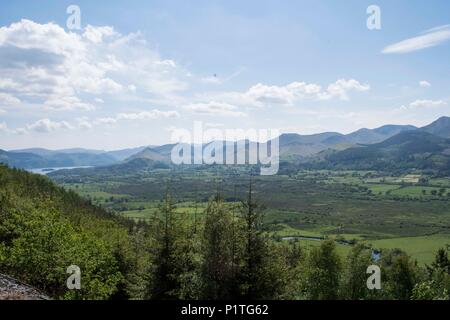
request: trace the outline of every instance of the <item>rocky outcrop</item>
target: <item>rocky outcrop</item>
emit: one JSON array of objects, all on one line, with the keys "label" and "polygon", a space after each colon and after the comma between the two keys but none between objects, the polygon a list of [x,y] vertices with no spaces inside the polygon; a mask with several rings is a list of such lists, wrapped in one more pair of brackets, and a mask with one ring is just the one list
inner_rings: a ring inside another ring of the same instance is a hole
[{"label": "rocky outcrop", "polygon": [[0,300],[49,300],[50,298],[38,290],[20,282],[20,281],[3,274],[0,274]]}]

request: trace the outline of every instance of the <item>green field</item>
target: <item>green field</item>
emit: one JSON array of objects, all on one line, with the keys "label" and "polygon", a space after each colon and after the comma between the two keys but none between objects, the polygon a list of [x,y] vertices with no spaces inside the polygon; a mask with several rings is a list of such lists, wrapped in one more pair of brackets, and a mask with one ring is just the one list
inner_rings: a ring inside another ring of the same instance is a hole
[{"label": "green field", "polygon": [[[364,243],[376,249],[387,248],[399,248],[407,252],[421,263],[430,263],[436,250],[450,243],[450,179],[428,177],[421,174],[411,174],[403,176],[388,176],[372,171],[357,171],[299,170],[296,175],[258,176],[252,177],[255,196],[266,208],[264,217],[265,229],[275,240],[285,237],[315,237]],[[74,183],[65,175],[53,175],[54,179],[67,188],[75,191],[97,204],[121,214],[131,219],[151,221],[158,213],[158,205],[168,189],[176,200],[177,212],[187,214],[193,217],[201,217],[208,200],[216,192],[220,192],[231,207],[244,196],[250,179],[245,169],[222,169],[218,167],[213,170],[209,169],[195,170],[153,170],[131,175],[86,175]],[[321,241],[299,240],[307,247],[316,246]],[[347,253],[351,245],[338,243],[339,252]]]},{"label": "green field", "polygon": [[446,248],[447,245],[450,245],[450,235],[431,235],[433,236],[414,237],[396,238],[371,241],[372,246],[375,248],[387,248],[385,249],[401,248],[409,254],[418,260],[419,263],[430,263],[434,258],[435,252],[440,248]]}]

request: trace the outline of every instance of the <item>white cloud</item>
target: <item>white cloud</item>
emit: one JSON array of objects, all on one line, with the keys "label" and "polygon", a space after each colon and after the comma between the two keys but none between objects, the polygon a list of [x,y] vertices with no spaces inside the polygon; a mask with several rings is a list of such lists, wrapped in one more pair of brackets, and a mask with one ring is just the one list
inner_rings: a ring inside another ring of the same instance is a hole
[{"label": "white cloud", "polygon": [[437,108],[442,107],[447,105],[447,102],[446,102],[442,100],[417,100],[415,101],[410,103],[409,105],[400,107],[403,110],[415,109],[420,108]]},{"label": "white cloud", "polygon": [[354,79],[347,80],[345,79],[339,79],[334,83],[329,85],[325,93],[319,93],[319,97],[326,100],[331,99],[335,97],[339,98],[341,100],[349,100],[348,93],[352,91],[362,92],[370,90],[370,86],[367,84],[362,84],[358,81]]},{"label": "white cloud", "polygon": [[91,123],[85,120],[86,121],[81,121],[78,123],[78,127],[81,129],[90,129],[94,126]]},{"label": "white cloud", "polygon": [[1,131],[19,134],[23,134],[31,132],[48,133],[60,130],[91,129],[98,125],[113,125],[120,121],[147,120],[152,120],[164,118],[176,118],[181,117],[177,111],[161,111],[157,109],[147,111],[143,111],[135,113],[120,113],[113,117],[108,117],[98,118],[92,121],[91,121],[86,117],[76,118],[75,121],[76,124],[72,124],[66,121],[53,121],[47,118],[39,120],[31,124],[27,124],[25,128],[17,128],[11,131],[5,123],[1,123]]},{"label": "white cloud", "polygon": [[38,121],[32,124],[27,125],[26,128],[29,131],[33,131],[41,133],[46,133],[54,131],[60,129],[73,129],[73,128],[70,124],[65,121],[57,122],[52,121],[46,118],[44,119],[38,120]]},{"label": "white cloud", "polygon": [[289,89],[289,85],[284,87],[276,86],[268,86],[260,83],[251,87],[244,95],[254,101],[260,103],[267,104],[265,103],[272,104],[289,104],[293,101],[294,97],[294,93]]},{"label": "white cloud", "polygon": [[216,102],[212,101],[207,103],[198,103],[187,105],[183,107],[186,110],[192,111],[197,114],[215,116],[231,116],[233,117],[246,116],[246,114],[237,110],[238,109],[236,106],[225,103]]},{"label": "white cloud", "polygon": [[111,125],[116,123],[117,121],[117,119],[109,117],[105,117],[107,118],[100,118],[95,120],[94,123],[95,124],[106,124]]},{"label": "white cloud", "polygon": [[[129,99],[129,95],[140,95],[140,99],[156,98],[174,102],[173,97],[179,92],[187,88],[187,84],[182,80],[185,73],[173,60],[161,58],[160,54],[149,47],[140,33],[122,35],[109,26],[96,27],[88,25],[81,34],[65,30],[55,23],[41,24],[25,19],[0,28],[0,87],[0,94],[8,95],[27,105],[44,106],[52,109],[89,111],[95,108],[84,100],[103,99],[107,95],[112,95],[116,98]],[[93,94],[97,97],[88,97]]]},{"label": "white cloud", "polygon": [[172,60],[166,59],[168,60],[165,60],[155,61],[156,66],[157,65],[168,66],[174,68],[176,67],[176,62]]},{"label": "white cloud", "polygon": [[108,26],[98,27],[94,27],[90,25],[88,25],[85,29],[83,35],[83,37],[92,42],[96,44],[103,42],[103,38],[110,37],[115,36],[113,35],[118,35],[114,30],[112,27]]},{"label": "white cloud", "polygon": [[65,111],[77,109],[85,110],[89,111],[90,110],[94,110],[95,108],[96,107],[91,104],[80,101],[77,97],[73,96],[68,96],[70,97],[51,97],[47,100],[45,101],[44,106],[49,109]]},{"label": "white cloud", "polygon": [[118,120],[144,120],[148,119],[169,118],[177,118],[181,115],[176,111],[162,111],[155,109],[154,110],[148,111],[144,111],[136,113],[121,113],[116,116],[117,121]]},{"label": "white cloud", "polygon": [[10,94],[6,93],[1,93],[0,91],[0,105],[3,106],[13,106],[17,105],[21,103],[20,99],[17,98]]},{"label": "white cloud", "polygon": [[0,132],[6,133],[9,132],[8,125],[7,127],[6,123],[2,122],[1,124],[0,122]]},{"label": "white cloud", "polygon": [[419,84],[420,86],[425,88],[430,87],[431,87],[431,83],[430,83],[427,81],[423,80],[419,82]]},{"label": "white cloud", "polygon": [[412,52],[439,45],[450,39],[450,25],[447,25],[438,27],[425,31],[422,35],[407,39],[393,44],[386,47],[382,50],[382,53],[387,54],[402,54]]},{"label": "white cloud", "polygon": [[297,102],[303,100],[311,100],[315,101],[336,99],[345,100],[349,100],[349,93],[353,91],[362,92],[370,90],[369,84],[362,84],[358,81],[354,79],[347,80],[345,79],[340,79],[335,82],[330,84],[324,91],[319,84],[300,82],[293,82],[285,86],[265,85],[260,83],[251,87],[249,90],[243,93],[231,93],[220,96],[215,100],[222,100],[228,103],[236,105],[253,106],[260,106],[276,104],[287,105],[293,105]]}]

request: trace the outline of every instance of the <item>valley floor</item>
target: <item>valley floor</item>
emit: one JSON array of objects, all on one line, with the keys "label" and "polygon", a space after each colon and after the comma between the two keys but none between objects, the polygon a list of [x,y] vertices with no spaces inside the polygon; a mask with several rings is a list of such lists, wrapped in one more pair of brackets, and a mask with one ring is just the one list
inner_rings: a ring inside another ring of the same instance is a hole
[{"label": "valley floor", "polygon": [[[265,219],[266,231],[275,239],[281,240],[287,237],[313,237],[338,240],[338,248],[343,253],[348,252],[353,244],[360,242],[374,249],[391,248],[402,248],[421,264],[430,263],[437,249],[450,246],[450,178],[435,178],[419,172],[400,176],[372,171],[334,171],[320,170],[312,171],[300,170],[295,174],[264,177],[252,176],[256,196],[266,207]],[[210,197],[217,191],[222,193],[230,207],[244,197],[250,178],[242,168],[214,169],[204,170],[153,170],[145,172],[114,174],[97,173],[93,170],[64,171],[52,173],[51,177],[57,182],[100,205],[133,219],[151,221],[157,215],[159,203],[168,189],[177,200],[177,212],[200,217]],[[308,247],[318,246],[321,241],[302,239],[301,243]]]}]

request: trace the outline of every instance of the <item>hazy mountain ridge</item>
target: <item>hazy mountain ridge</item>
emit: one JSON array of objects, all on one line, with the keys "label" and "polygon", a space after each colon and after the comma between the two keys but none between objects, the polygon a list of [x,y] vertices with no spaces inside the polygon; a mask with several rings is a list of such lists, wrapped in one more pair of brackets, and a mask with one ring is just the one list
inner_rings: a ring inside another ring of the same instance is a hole
[{"label": "hazy mountain ridge", "polygon": [[[446,138],[450,138],[450,117],[441,117],[429,125],[419,128],[409,125],[386,125],[373,129],[363,128],[349,134],[343,134],[335,132],[327,132],[309,135],[302,135],[293,133],[283,134],[279,137],[280,159],[284,161],[325,163],[329,166],[335,166],[337,160],[342,161],[341,166],[350,166],[367,167],[381,165],[384,160],[405,162],[395,157],[409,155],[426,154],[431,153],[435,159],[440,156],[440,161],[446,163],[446,148],[437,148],[437,145],[442,146],[446,145]],[[80,149],[50,150],[36,148],[30,149],[7,151],[0,150],[0,161],[15,167],[30,168],[85,166],[98,166],[103,167],[114,166],[110,168],[118,171],[123,165],[128,171],[133,164],[139,167],[147,165],[151,167],[166,167],[171,165],[171,154],[174,144],[167,145],[142,147],[106,152],[99,150]],[[436,147],[434,150],[417,150],[413,153],[413,149],[419,145],[414,139],[429,140],[422,147]],[[258,143],[246,140],[244,144],[237,144],[241,149],[256,145]],[[412,141],[404,141],[405,146],[397,140],[406,138]],[[365,159],[366,164],[357,163],[359,158]],[[142,158],[147,161],[135,161]],[[191,156],[193,152],[193,146],[191,146]],[[202,146],[202,149],[206,147],[209,143]],[[436,138],[441,138],[439,144]],[[422,163],[421,167],[428,167]],[[434,141],[431,136],[436,137]],[[376,162],[373,158],[378,158]]]},{"label": "hazy mountain ridge", "polygon": [[79,148],[56,150],[51,150],[40,148],[34,148],[6,151],[0,149],[0,163],[5,163],[13,167],[29,169],[35,168],[58,167],[94,166],[106,166],[115,164],[124,160],[132,155],[141,151],[147,147],[138,147],[120,150],[112,151],[95,150]]},{"label": "hazy mountain ridge", "polygon": [[409,169],[432,170],[445,175],[450,174],[450,139],[442,138],[422,130],[414,130],[400,133],[380,143],[355,147],[325,155],[317,164],[318,167],[340,169],[379,170],[402,170]]},{"label": "hazy mountain ridge", "polygon": [[[294,133],[288,133],[280,135],[279,139],[280,153],[281,160],[304,160],[315,156],[328,149],[337,150],[342,150],[363,144],[372,144],[381,142],[401,132],[419,130],[419,128],[409,125],[385,125],[379,128],[371,129],[363,128],[346,135],[335,132],[327,132],[309,135],[302,135]],[[170,162],[170,154],[173,144],[156,147],[149,147],[132,156],[128,160],[139,158],[149,159],[156,161]],[[446,132],[442,128],[441,132]]]}]

